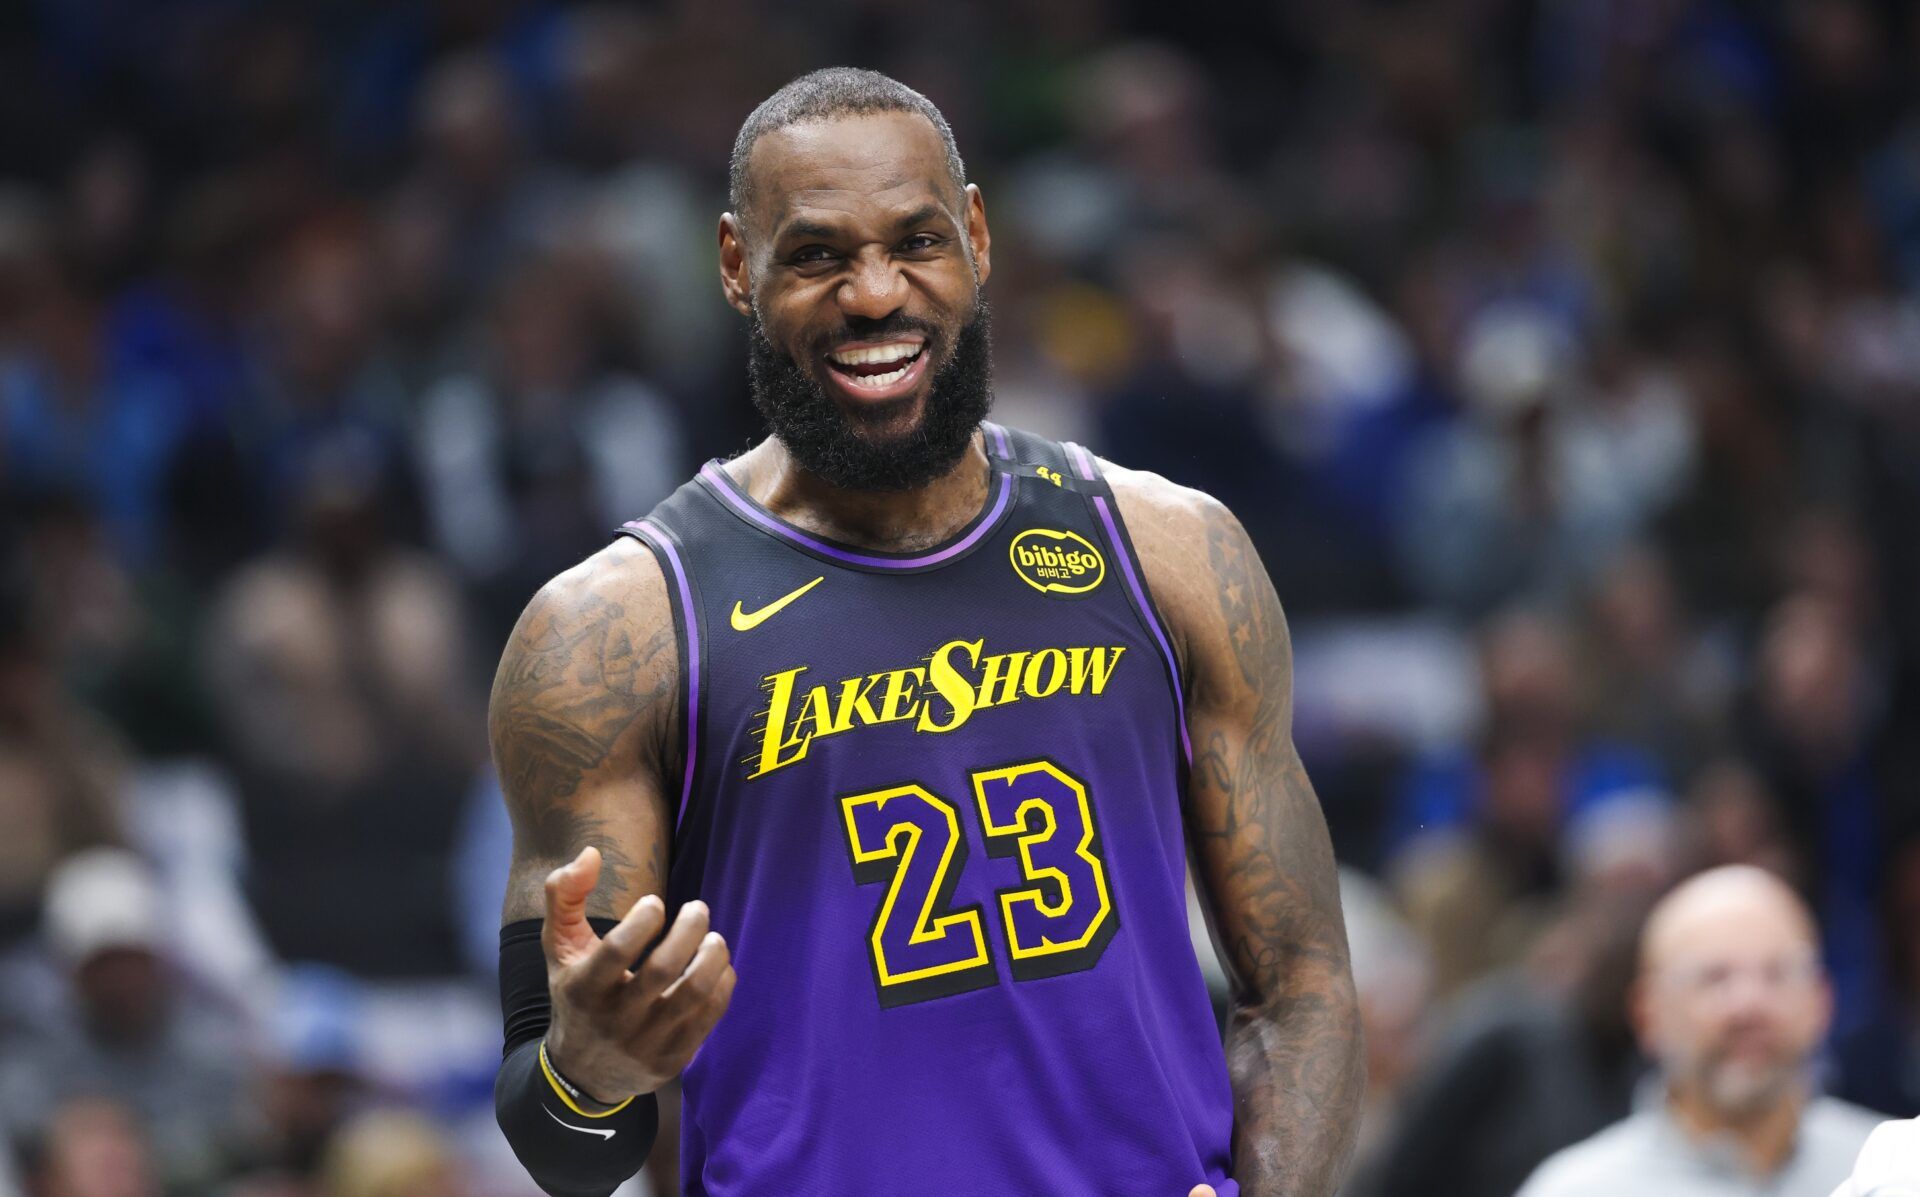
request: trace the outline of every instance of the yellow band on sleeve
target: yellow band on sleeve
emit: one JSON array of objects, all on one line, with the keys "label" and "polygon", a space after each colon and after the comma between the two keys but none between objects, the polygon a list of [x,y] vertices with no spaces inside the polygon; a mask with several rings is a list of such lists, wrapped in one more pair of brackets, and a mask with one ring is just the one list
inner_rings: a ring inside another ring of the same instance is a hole
[{"label": "yellow band on sleeve", "polygon": [[539,1049],[539,1060],[542,1071],[552,1089],[572,1112],[587,1118],[603,1118],[610,1117],[624,1109],[634,1100],[633,1095],[608,1109],[597,1113],[583,1109],[575,1099],[569,1085],[562,1081],[550,1063],[543,1041]]}]

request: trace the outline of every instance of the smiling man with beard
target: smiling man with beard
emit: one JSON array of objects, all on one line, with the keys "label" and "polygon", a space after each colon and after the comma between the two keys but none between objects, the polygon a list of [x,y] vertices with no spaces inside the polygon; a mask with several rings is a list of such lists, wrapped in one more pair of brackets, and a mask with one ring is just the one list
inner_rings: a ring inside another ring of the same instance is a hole
[{"label": "smiling man with beard", "polygon": [[1869,1111],[1814,1093],[1811,1063],[1830,1023],[1832,1000],[1811,915],[1789,887],[1762,869],[1738,865],[1701,873],[1669,894],[1649,917],[1642,939],[1641,972],[1631,1003],[1643,1046],[1660,1070],[1648,1106],[1617,1125],[1548,1159],[1530,1178],[1518,1197],[1827,1197],[1878,1121]]},{"label": "smiling man with beard", "polygon": [[[492,746],[516,832],[500,966],[508,1048],[496,1088],[500,1125],[533,1176],[552,1194],[607,1194],[642,1163],[654,1137],[654,1090],[684,1071],[683,1191],[696,1195],[1332,1197],[1351,1149],[1362,1080],[1356,1003],[1326,824],[1291,739],[1291,655],[1285,620],[1265,571],[1235,517],[1207,496],[990,421],[989,222],[943,117],[920,94],[876,73],[834,68],[799,78],[754,110],[737,137],[717,256],[725,298],[750,323],[749,380],[771,435],[738,458],[715,462],[602,551],[536,595],[503,653],[491,705]],[[1201,892],[1239,988],[1224,1048],[1189,940],[1183,884],[1190,846]]]}]

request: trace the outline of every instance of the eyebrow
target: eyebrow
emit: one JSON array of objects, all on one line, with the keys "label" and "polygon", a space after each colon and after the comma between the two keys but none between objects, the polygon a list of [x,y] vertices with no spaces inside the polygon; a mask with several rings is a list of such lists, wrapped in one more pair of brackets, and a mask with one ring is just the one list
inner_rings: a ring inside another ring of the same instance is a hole
[{"label": "eyebrow", "polygon": [[[801,218],[782,226],[776,234],[775,240],[783,242],[793,239],[833,240],[843,235],[843,229],[838,226]],[[897,218],[892,223],[893,230],[900,231],[944,215],[942,208],[936,203],[928,202]]]}]

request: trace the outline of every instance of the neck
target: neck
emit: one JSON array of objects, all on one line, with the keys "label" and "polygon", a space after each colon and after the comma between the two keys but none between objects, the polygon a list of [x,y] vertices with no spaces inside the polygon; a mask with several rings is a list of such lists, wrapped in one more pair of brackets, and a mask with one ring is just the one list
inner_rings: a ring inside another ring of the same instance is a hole
[{"label": "neck", "polygon": [[1793,1150],[1799,1123],[1807,1098],[1804,1088],[1796,1083],[1769,1105],[1745,1117],[1733,1118],[1712,1107],[1696,1089],[1678,1084],[1669,1088],[1668,1107],[1688,1138],[1694,1142],[1730,1138],[1737,1144],[1749,1173],[1756,1176],[1771,1176],[1784,1166]]},{"label": "neck", "polygon": [[942,542],[970,522],[987,503],[990,477],[981,433],[976,432],[956,466],[923,487],[907,491],[862,491],[836,487],[802,468],[777,437],[770,437],[724,466],[730,477],[764,508],[805,530],[863,548],[909,553]]}]

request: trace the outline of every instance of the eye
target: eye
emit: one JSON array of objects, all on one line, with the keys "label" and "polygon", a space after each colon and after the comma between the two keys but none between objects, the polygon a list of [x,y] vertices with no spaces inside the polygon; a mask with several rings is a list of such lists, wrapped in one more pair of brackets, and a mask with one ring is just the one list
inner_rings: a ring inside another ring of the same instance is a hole
[{"label": "eye", "polygon": [[907,252],[926,252],[939,247],[944,242],[943,238],[931,233],[920,233],[907,238],[901,245],[901,249]]},{"label": "eye", "polygon": [[792,263],[804,265],[816,264],[828,261],[833,257],[832,251],[821,245],[809,245],[801,248],[790,255],[789,259]]}]

